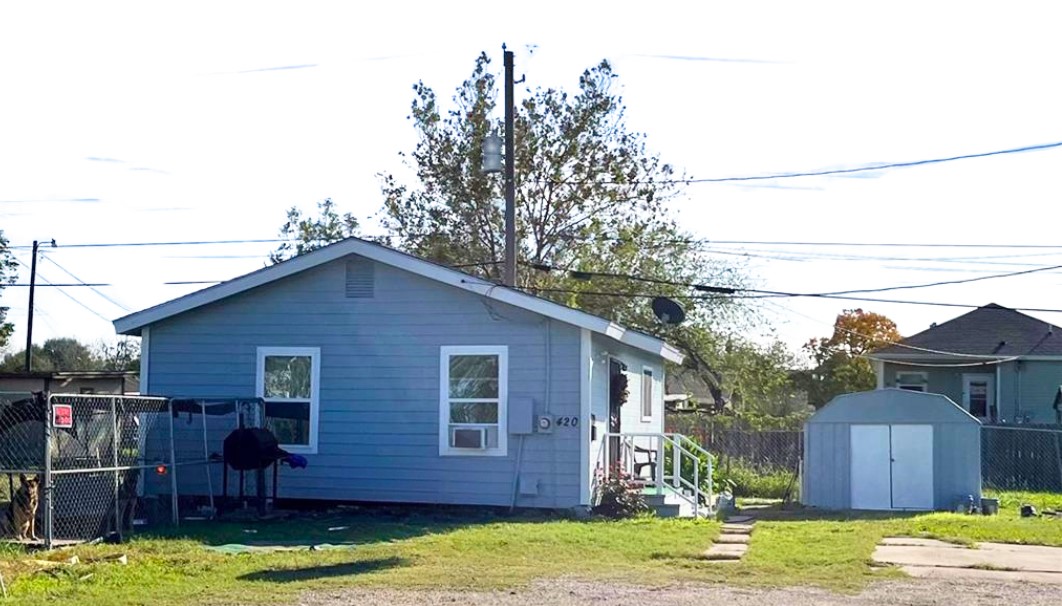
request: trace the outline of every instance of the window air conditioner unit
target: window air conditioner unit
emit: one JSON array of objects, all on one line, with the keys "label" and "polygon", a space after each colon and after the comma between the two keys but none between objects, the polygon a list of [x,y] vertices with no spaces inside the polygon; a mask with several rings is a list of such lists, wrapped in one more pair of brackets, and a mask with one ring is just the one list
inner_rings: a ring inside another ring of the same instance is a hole
[{"label": "window air conditioner unit", "polygon": [[486,448],[486,428],[456,428],[452,430],[452,444],[453,448],[482,450]]}]

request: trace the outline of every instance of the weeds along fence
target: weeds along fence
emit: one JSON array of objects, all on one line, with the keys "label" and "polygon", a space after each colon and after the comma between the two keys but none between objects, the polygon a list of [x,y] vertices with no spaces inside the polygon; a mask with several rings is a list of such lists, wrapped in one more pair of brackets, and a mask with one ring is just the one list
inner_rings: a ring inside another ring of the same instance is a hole
[{"label": "weeds along fence", "polygon": [[693,439],[717,458],[715,468],[717,477],[730,486],[736,496],[771,498],[796,498],[799,487],[795,479],[798,473],[803,455],[803,431],[794,429],[755,429],[735,427],[731,424],[715,422],[711,416],[696,414],[671,414],[667,419],[668,431],[683,434]]},{"label": "weeds along fence", "polygon": [[997,490],[1062,493],[1062,428],[1050,428],[1017,426],[987,425],[982,428],[982,439],[981,444],[982,484],[986,489]]},{"label": "weeds along fence", "polygon": [[[0,517],[12,503],[16,494],[28,492],[34,478],[39,480],[35,533],[46,547],[113,535],[123,536],[139,525],[176,524],[190,508],[199,508],[203,499],[209,500],[208,512],[213,513],[213,496],[220,486],[223,438],[236,427],[258,424],[261,402],[256,398],[245,400],[176,400],[160,397],[23,393],[0,394]],[[0,528],[5,537],[32,541],[34,537],[21,537],[20,529]]]}]

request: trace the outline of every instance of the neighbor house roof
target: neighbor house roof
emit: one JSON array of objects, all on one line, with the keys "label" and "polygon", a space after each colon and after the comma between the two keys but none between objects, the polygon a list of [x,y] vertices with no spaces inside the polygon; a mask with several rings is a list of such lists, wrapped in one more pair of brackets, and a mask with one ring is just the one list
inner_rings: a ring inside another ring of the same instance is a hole
[{"label": "neighbor house roof", "polygon": [[1039,356],[1062,356],[1062,329],[1049,323],[1008,308],[993,303],[984,306],[907,338],[897,344],[874,351],[871,355],[877,357],[903,356],[908,357],[931,355],[939,356],[949,353],[990,357]]},{"label": "neighbor house roof", "polygon": [[635,348],[658,355],[672,362],[681,363],[684,356],[678,349],[663,341],[644,333],[627,328],[603,318],[473,276],[381,245],[356,238],[350,238],[225,282],[123,317],[113,321],[118,334],[139,335],[142,328],[157,322],[350,255],[356,255],[504,303],[607,336]]}]

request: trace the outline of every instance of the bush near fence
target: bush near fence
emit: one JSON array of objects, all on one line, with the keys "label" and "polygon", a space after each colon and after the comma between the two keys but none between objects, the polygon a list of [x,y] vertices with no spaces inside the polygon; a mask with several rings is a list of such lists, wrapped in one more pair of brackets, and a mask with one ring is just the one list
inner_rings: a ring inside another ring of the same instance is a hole
[{"label": "bush near fence", "polygon": [[712,415],[701,413],[672,413],[667,416],[667,431],[686,435],[697,442],[717,458],[715,469],[717,487],[729,487],[736,496],[770,498],[797,498],[799,487],[796,477],[803,454],[803,435],[800,428],[807,416],[777,417],[755,417]]}]

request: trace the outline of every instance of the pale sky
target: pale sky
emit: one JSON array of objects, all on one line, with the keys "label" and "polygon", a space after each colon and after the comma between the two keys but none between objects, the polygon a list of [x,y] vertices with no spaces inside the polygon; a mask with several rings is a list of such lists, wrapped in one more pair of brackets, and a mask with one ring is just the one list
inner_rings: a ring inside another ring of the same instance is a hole
[{"label": "pale sky", "polygon": [[[607,57],[620,75],[629,128],[646,133],[649,148],[697,179],[855,167],[986,152],[1062,141],[1062,7],[1055,2],[568,2],[329,3],[217,2],[4,3],[0,18],[0,227],[14,247],[55,238],[38,265],[41,281],[68,283],[76,278],[105,287],[37,288],[34,341],[69,335],[90,342],[115,339],[109,320],[201,288],[164,282],[228,279],[262,267],[272,244],[125,248],[63,248],[82,243],[274,239],[289,206],[310,210],[325,196],[362,219],[371,235],[380,200],[378,172],[404,172],[398,153],[416,144],[408,113],[414,82],[423,79],[445,100],[471,71],[477,53],[487,51],[500,74],[502,42],[516,52],[516,70],[531,86],[575,88],[580,72]],[[1055,249],[876,248],[709,244],[718,258],[744,261],[757,287],[780,291],[825,292],[953,280],[1062,264],[1062,240],[1058,234],[1062,148],[852,175],[691,185],[672,208],[688,230],[708,240],[1054,245]],[[811,337],[829,334],[835,314],[858,305],[891,317],[906,336],[961,314],[966,309],[832,300],[785,299],[758,308],[793,351]],[[1024,276],[882,294],[904,300],[1062,309],[1058,270]],[[17,328],[10,350],[23,349],[28,288],[9,287],[1,298]],[[1045,320],[1062,324],[1062,313],[1032,312]],[[28,264],[30,251],[20,247],[16,256]]]}]

